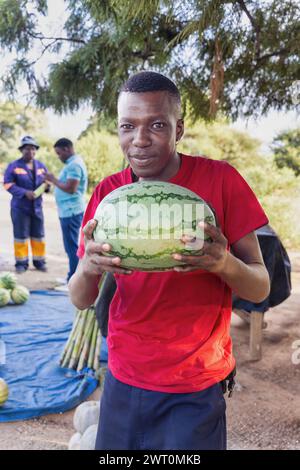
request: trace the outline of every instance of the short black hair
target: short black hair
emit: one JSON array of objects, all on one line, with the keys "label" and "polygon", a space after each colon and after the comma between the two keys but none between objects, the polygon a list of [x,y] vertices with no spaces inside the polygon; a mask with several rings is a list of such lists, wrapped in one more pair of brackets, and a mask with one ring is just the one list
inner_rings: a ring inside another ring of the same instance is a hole
[{"label": "short black hair", "polygon": [[174,82],[165,76],[159,73],[151,71],[142,71],[132,76],[125,82],[121,88],[120,93],[124,92],[128,92],[139,93],[146,92],[165,91],[169,93],[177,102],[180,106],[181,100],[179,91]]},{"label": "short black hair", "polygon": [[69,147],[67,148],[73,147],[73,142],[70,140],[66,138],[61,138],[55,142],[54,147],[54,148],[58,147],[60,148]]}]

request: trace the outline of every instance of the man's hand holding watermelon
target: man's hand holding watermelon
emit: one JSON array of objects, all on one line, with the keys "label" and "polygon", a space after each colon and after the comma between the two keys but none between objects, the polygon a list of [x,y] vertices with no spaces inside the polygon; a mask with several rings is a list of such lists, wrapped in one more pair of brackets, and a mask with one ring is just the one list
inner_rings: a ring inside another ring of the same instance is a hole
[{"label": "man's hand holding watermelon", "polygon": [[197,249],[198,244],[201,249],[202,254],[194,255],[173,254],[174,259],[185,262],[186,266],[176,267],[173,269],[178,272],[187,272],[199,269],[207,270],[207,271],[220,274],[225,271],[228,260],[229,253],[226,248],[228,241],[219,228],[205,222],[199,222],[199,227],[203,228],[205,233],[211,238],[211,242],[203,241],[187,235],[184,235],[181,240],[188,247],[193,248],[193,246]]},{"label": "man's hand holding watermelon", "polygon": [[100,275],[105,271],[114,273],[123,274],[131,274],[131,271],[120,267],[121,261],[120,257],[110,257],[102,255],[104,252],[109,253],[110,249],[110,245],[106,243],[101,244],[94,241],[93,237],[93,233],[97,223],[97,221],[92,219],[86,225],[83,230],[84,234],[85,250],[85,254],[82,260],[82,271],[88,275]]},{"label": "man's hand holding watermelon", "polygon": [[85,253],[77,268],[77,278],[76,291],[78,292],[83,288],[85,293],[84,305],[79,294],[76,303],[79,308],[85,309],[85,303],[88,302],[90,306],[94,301],[98,294],[98,287],[101,275],[105,271],[114,273],[125,274],[131,274],[131,272],[120,267],[121,262],[120,258],[104,256],[103,252],[109,252],[110,248],[109,244],[100,244],[95,242],[93,238],[93,232],[97,224],[96,220],[91,219],[83,228],[84,237]]}]

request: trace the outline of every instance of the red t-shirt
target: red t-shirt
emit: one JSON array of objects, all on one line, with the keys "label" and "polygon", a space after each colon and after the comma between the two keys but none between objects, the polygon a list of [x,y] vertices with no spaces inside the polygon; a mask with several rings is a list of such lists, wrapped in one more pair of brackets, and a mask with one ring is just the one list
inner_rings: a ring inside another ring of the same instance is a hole
[{"label": "red t-shirt", "polygon": [[[232,291],[218,275],[201,269],[188,273],[179,273],[174,271],[149,273],[143,272],[135,272],[131,275],[115,275],[117,289],[110,306],[108,334],[108,365],[113,375],[123,383],[150,390],[172,393],[188,393],[203,390],[224,379],[234,368],[235,362],[232,352],[232,341],[230,337],[230,327],[232,300]],[[241,175],[228,162],[182,155],[181,167],[175,176],[168,181],[192,190],[213,206],[222,230],[230,245],[256,229],[268,223],[268,219],[253,192]],[[100,201],[114,189],[132,182],[132,171],[128,168],[101,181],[95,189],[85,213],[83,226],[92,218]],[[85,252],[82,237],[77,255],[81,258]]]}]

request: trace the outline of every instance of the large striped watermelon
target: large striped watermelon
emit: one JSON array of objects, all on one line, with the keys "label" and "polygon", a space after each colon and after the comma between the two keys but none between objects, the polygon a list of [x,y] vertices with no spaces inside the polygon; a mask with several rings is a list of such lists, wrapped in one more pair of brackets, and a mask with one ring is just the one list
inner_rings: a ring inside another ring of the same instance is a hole
[{"label": "large striped watermelon", "polygon": [[197,252],[187,248],[180,240],[182,234],[190,234],[204,240],[203,229],[198,227],[197,222],[203,220],[215,225],[215,217],[209,206],[195,193],[185,188],[171,183],[156,181],[144,181],[123,186],[113,191],[102,200],[97,209],[94,218],[99,222],[94,232],[94,238],[96,242],[107,242],[113,247],[109,255],[118,256],[122,259],[121,267],[144,271],[163,271],[184,264],[173,259],[172,253],[181,253],[192,254],[199,253],[199,246]]}]

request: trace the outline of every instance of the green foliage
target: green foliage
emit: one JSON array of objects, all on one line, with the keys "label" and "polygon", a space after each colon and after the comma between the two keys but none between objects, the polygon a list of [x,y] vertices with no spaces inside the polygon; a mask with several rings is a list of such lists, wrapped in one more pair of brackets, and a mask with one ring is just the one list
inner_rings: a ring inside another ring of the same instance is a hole
[{"label": "green foliage", "polygon": [[252,188],[259,199],[270,220],[270,224],[276,231],[284,243],[289,248],[300,248],[300,221],[298,216],[300,203],[300,176],[296,177],[292,170],[288,168],[278,169],[273,158],[265,158],[262,165],[245,167],[241,172]]},{"label": "green foliage", "polygon": [[[40,15],[46,15],[46,0],[33,0],[29,2],[13,0],[1,0],[0,5],[0,47],[17,55],[14,63],[2,78],[7,91],[13,94],[20,80],[26,80],[33,97],[41,107],[51,106],[57,111],[76,110],[83,103],[90,102],[96,111],[115,117],[118,90],[129,74],[144,69],[151,69],[165,73],[175,80],[180,89],[185,107],[189,102],[191,109],[191,114],[195,120],[200,117],[209,119],[210,85],[217,42],[220,48],[221,62],[225,70],[223,91],[220,96],[219,107],[221,113],[232,118],[266,114],[271,108],[285,110],[294,109],[290,91],[293,82],[299,78],[299,2],[288,0],[269,0],[266,8],[265,2],[237,0],[157,0],[133,2],[126,0],[66,0],[69,16],[62,31],[56,36],[45,37],[39,23]],[[52,68],[42,77],[36,73],[36,65],[41,55],[51,53]],[[64,54],[52,59],[64,43]],[[43,49],[36,54],[37,45]]]},{"label": "green foliage", "polygon": [[80,138],[76,145],[76,152],[82,155],[87,167],[89,179],[89,190],[91,191],[104,177],[121,170],[123,163],[123,156],[116,136],[111,134],[104,130],[100,131],[92,130]]},{"label": "green foliage", "polygon": [[47,120],[43,111],[32,107],[22,105],[14,102],[9,101],[0,104],[0,165],[3,170],[7,163],[21,157],[21,153],[18,149],[21,138],[26,135],[30,135],[34,137],[40,146],[35,157],[45,163],[49,171],[57,174],[63,166],[54,152],[53,146],[53,142],[48,135],[48,127]]},{"label": "green foliage", "polygon": [[250,163],[251,165],[260,164],[262,158],[259,154],[258,150],[260,145],[259,141],[255,140],[245,133],[236,130],[230,127],[225,120],[212,123],[208,123],[201,121],[193,125],[189,119],[186,124],[186,128],[183,140],[178,147],[179,151],[195,155],[206,155],[212,158],[222,160],[226,160],[233,165],[239,170]]},{"label": "green foliage", "polygon": [[43,162],[46,166],[49,172],[54,173],[57,177],[63,166],[63,165],[56,154],[52,144],[55,142],[46,135],[38,135],[38,141],[40,145],[40,148],[36,155],[36,158]]},{"label": "green foliage", "polygon": [[289,131],[281,132],[273,141],[272,147],[275,157],[275,161],[278,167],[278,168],[282,168],[287,167],[292,169],[296,175],[296,176],[300,176],[300,128]]},{"label": "green foliage", "polygon": [[37,109],[30,107],[25,107],[21,104],[10,102],[0,103],[0,163],[16,159],[20,154],[18,148],[21,137],[28,134],[34,136],[38,141],[38,135],[47,130],[47,123],[43,112]]}]

